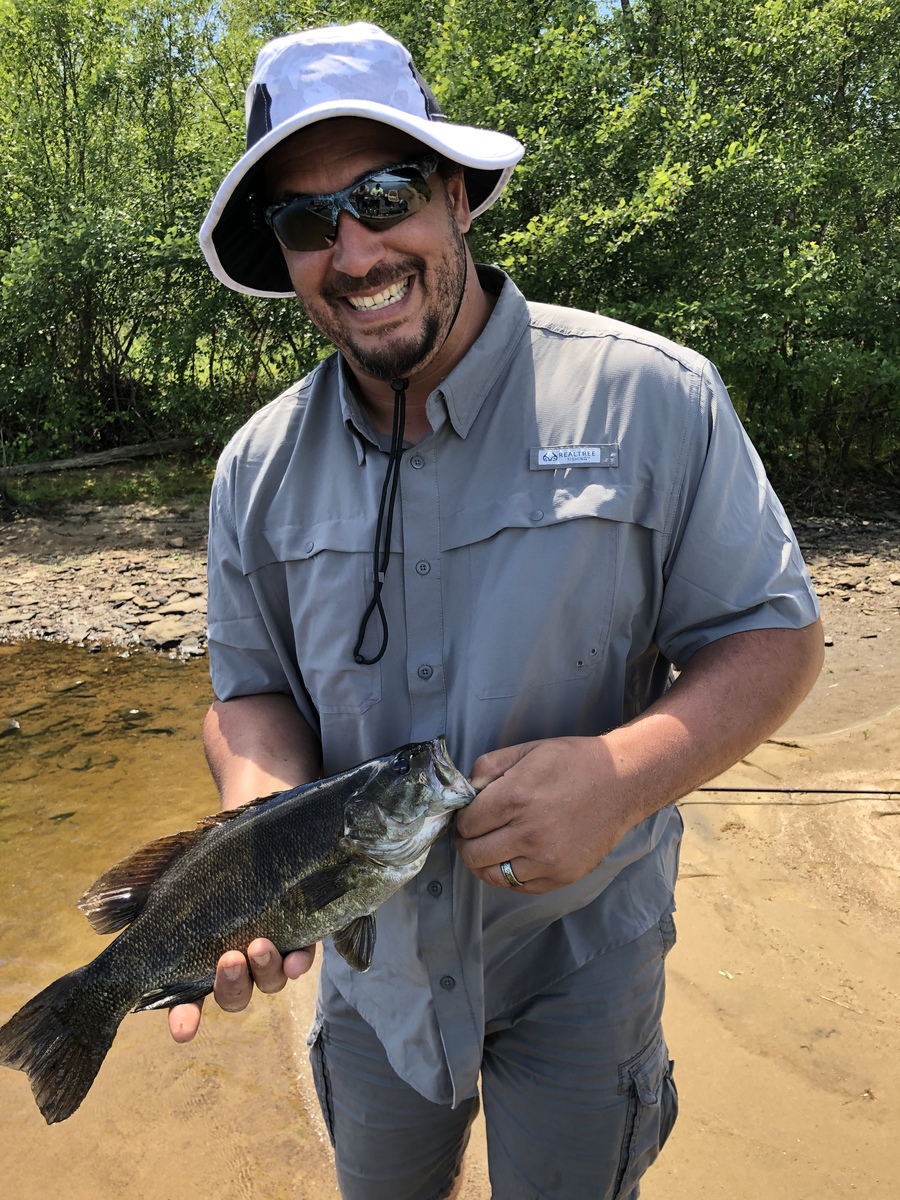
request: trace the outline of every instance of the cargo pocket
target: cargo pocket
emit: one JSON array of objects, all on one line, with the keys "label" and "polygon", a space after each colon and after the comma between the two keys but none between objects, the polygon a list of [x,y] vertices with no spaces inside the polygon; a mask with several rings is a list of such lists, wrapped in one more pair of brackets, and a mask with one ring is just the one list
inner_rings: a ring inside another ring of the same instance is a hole
[{"label": "cargo pocket", "polygon": [[660,1152],[672,1129],[677,1113],[677,1094],[673,1077],[673,1066],[660,1028],[647,1047],[619,1067],[619,1095],[628,1095],[628,1106],[614,1200],[626,1200]]},{"label": "cargo pocket", "polygon": [[677,942],[677,934],[673,913],[668,913],[663,915],[658,924],[662,946],[662,955],[664,959]]},{"label": "cargo pocket", "polygon": [[334,1127],[334,1117],[330,1084],[324,1050],[324,1018],[317,1007],[313,1025],[307,1038],[313,1081],[322,1114],[332,1146],[335,1144]]}]

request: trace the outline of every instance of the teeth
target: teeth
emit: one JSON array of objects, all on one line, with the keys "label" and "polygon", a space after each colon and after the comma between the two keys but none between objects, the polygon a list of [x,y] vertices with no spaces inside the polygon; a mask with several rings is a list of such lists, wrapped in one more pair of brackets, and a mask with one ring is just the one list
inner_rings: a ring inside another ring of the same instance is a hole
[{"label": "teeth", "polygon": [[409,286],[408,279],[403,279],[384,290],[372,296],[358,297],[347,296],[347,299],[351,306],[358,310],[367,310],[380,309],[388,306],[403,298],[406,294]]}]

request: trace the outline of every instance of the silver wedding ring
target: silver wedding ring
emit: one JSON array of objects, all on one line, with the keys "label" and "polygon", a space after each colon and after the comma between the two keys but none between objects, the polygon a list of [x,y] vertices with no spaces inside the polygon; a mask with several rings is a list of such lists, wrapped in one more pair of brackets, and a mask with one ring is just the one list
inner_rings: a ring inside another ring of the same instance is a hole
[{"label": "silver wedding ring", "polygon": [[522,886],[522,881],[519,880],[512,869],[510,861],[508,860],[499,864],[501,872],[507,884],[512,888],[517,888]]}]

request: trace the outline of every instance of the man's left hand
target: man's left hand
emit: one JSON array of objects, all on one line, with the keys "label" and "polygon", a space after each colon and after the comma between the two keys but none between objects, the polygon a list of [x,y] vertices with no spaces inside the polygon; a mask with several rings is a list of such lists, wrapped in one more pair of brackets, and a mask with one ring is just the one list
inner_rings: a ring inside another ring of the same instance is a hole
[{"label": "man's left hand", "polygon": [[644,813],[628,818],[612,757],[602,738],[564,737],[521,744],[487,753],[476,761],[470,778],[480,795],[457,816],[457,849],[465,865],[485,883],[509,888],[498,864],[508,860],[523,892],[534,894],[552,891],[582,878],[606,856]]}]

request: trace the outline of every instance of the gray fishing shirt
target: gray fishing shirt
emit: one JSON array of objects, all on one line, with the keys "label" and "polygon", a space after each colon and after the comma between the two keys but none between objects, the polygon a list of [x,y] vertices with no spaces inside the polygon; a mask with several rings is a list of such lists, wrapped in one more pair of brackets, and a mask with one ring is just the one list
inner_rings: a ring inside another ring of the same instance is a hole
[{"label": "gray fishing shirt", "polygon": [[[390,632],[386,655],[375,665],[356,664],[353,650],[373,585],[372,551],[388,448],[356,399],[341,355],[333,355],[253,417],[224,450],[213,486],[209,548],[209,651],[214,692],[221,699],[268,692],[288,693],[321,740],[326,775],[411,742],[445,733],[452,758],[465,773],[484,751],[539,738],[601,734],[643,712],[696,650],[723,636],[748,629],[804,627],[815,620],[819,608],[792,531],[713,366],[705,358],[655,335],[597,315],[528,302],[499,271],[480,268],[483,286],[500,294],[485,331],[426,403],[432,434],[403,453],[391,551],[382,595]],[[369,973],[358,975],[326,944],[325,967],[343,995],[376,1030],[397,1073],[433,1102],[455,1103],[475,1091],[485,1021],[558,981],[593,957],[636,938],[672,908],[681,820],[672,806],[643,821],[584,879],[543,896],[484,886],[457,859],[449,833],[436,843],[420,875],[378,911],[375,957]],[[378,617],[371,620],[363,653],[372,658],[379,644]]]}]

